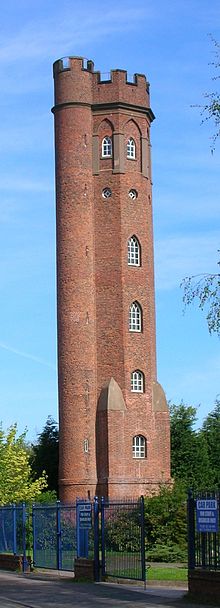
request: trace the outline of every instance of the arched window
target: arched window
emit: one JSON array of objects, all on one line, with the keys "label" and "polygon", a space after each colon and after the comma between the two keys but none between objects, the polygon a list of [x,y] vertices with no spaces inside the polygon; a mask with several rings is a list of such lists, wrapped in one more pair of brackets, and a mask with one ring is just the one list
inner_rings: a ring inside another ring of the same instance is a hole
[{"label": "arched window", "polygon": [[131,305],[129,311],[129,331],[134,332],[141,332],[142,330],[142,310],[138,302],[134,301]]},{"label": "arched window", "polygon": [[127,158],[130,159],[135,159],[136,157],[136,149],[135,142],[133,138],[129,138],[127,144]]},{"label": "arched window", "polygon": [[128,265],[136,266],[140,266],[140,245],[138,239],[133,234],[128,241]]},{"label": "arched window", "polygon": [[102,157],[111,157],[112,155],[112,140],[109,136],[105,136],[103,140],[102,141]]},{"label": "arched window", "polygon": [[131,373],[131,392],[135,392],[142,393],[144,392],[144,375],[140,370],[136,370]]},{"label": "arched window", "polygon": [[147,450],[146,449],[146,441],[145,437],[141,435],[138,435],[133,437],[133,458],[146,458],[146,454]]}]

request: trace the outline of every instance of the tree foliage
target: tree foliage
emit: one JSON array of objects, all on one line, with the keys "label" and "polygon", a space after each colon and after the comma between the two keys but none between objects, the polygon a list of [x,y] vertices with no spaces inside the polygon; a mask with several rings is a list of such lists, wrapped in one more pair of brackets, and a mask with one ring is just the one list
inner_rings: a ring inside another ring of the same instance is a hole
[{"label": "tree foliage", "polygon": [[[213,154],[215,147],[216,141],[220,134],[220,95],[217,89],[210,93],[205,93],[204,97],[205,99],[205,103],[202,107],[201,111],[202,117],[202,122],[206,121],[211,119],[214,123],[214,133],[212,137],[212,141],[211,150]],[[214,49],[215,59],[211,63],[211,64],[217,72],[212,79],[215,83],[220,77],[219,73],[220,63],[220,44],[211,35],[211,39],[214,45]]]},{"label": "tree foliage", "polygon": [[207,445],[210,466],[213,482],[213,486],[219,489],[220,485],[220,400],[217,398],[214,408],[207,416],[203,423],[200,433]]},{"label": "tree foliage", "polygon": [[179,481],[175,481],[173,487],[167,487],[165,484],[161,486],[159,495],[145,498],[145,519],[146,541],[147,559],[154,561],[185,561],[187,554],[187,530],[186,501],[187,497],[185,485]]},{"label": "tree foliage", "polygon": [[171,474],[173,478],[181,481],[187,488],[192,487],[195,489],[203,489],[212,483],[212,470],[211,470],[207,443],[203,434],[195,430],[196,416],[196,408],[181,403],[180,405],[170,405],[171,425]]},{"label": "tree foliage", "polygon": [[[211,274],[207,273],[199,275],[184,278],[180,286],[184,289],[183,301],[186,306],[192,303],[196,300],[198,301],[200,310],[207,309],[207,313],[206,318],[210,334],[215,332],[220,338],[220,273],[215,273]],[[220,265],[220,260],[217,264]]]},{"label": "tree foliage", "polygon": [[3,505],[13,502],[17,503],[25,501],[26,502],[36,500],[39,496],[43,489],[47,487],[47,481],[44,471],[41,476],[33,481],[31,473],[30,457],[25,447],[25,442],[26,432],[17,437],[17,425],[13,424],[6,433],[0,427],[0,504]]},{"label": "tree foliage", "polygon": [[32,451],[31,464],[34,477],[36,478],[40,475],[42,475],[42,471],[46,471],[48,487],[47,488],[48,491],[55,491],[58,495],[58,472],[59,450],[59,436],[58,425],[51,416],[48,416],[47,420],[42,432],[38,436],[38,440],[36,444],[32,446]]},{"label": "tree foliage", "polygon": [[185,561],[187,553],[187,519],[186,510],[187,490],[191,487],[195,490],[210,490],[219,489],[220,477],[220,400],[217,400],[213,409],[206,417],[200,429],[196,429],[197,411],[193,406],[182,403],[178,405],[170,405],[171,431],[171,472],[173,480],[173,487],[162,485],[159,494],[145,499],[145,523],[147,560],[152,561]]}]

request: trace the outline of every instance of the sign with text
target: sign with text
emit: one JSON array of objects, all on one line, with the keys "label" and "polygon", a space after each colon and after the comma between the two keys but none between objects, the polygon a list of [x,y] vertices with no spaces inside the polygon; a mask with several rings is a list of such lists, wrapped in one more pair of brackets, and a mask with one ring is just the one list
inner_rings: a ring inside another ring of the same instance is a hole
[{"label": "sign with text", "polygon": [[196,499],[196,516],[197,532],[218,532],[219,527],[218,514],[218,501],[215,499]]},{"label": "sign with text", "polygon": [[78,505],[79,513],[79,528],[82,529],[91,529],[92,525],[92,506],[89,502],[88,504],[84,503],[85,504],[80,504]]}]

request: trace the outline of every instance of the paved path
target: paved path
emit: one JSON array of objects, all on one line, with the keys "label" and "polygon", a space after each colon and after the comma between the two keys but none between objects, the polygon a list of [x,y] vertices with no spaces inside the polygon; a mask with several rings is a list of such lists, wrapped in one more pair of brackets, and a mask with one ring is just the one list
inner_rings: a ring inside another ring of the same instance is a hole
[{"label": "paved path", "polygon": [[[152,608],[156,606],[158,608],[192,608],[190,604],[185,602],[183,599],[185,591],[180,589],[150,588],[146,590],[127,585],[120,585],[107,583],[89,584],[74,583],[72,580],[57,580],[33,578],[27,575],[21,575],[12,573],[0,572],[0,608],[115,608]],[[197,608],[201,605],[197,604]]]}]

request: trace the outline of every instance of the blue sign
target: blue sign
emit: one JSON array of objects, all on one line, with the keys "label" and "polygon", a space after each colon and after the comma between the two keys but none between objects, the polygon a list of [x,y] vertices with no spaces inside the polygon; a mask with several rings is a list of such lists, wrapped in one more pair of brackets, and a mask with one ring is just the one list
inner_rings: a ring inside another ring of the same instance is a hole
[{"label": "blue sign", "polygon": [[79,513],[79,528],[82,529],[86,530],[91,529],[92,525],[92,506],[89,502],[88,504],[84,503],[85,504],[80,504],[78,505]]},{"label": "blue sign", "polygon": [[218,513],[218,501],[215,499],[197,499],[196,504],[196,516],[197,532],[218,532],[219,528]]}]

